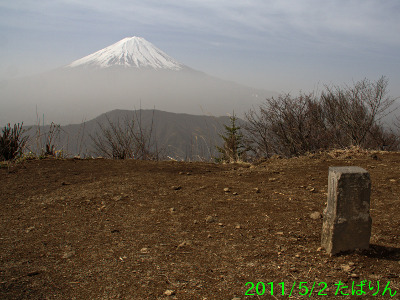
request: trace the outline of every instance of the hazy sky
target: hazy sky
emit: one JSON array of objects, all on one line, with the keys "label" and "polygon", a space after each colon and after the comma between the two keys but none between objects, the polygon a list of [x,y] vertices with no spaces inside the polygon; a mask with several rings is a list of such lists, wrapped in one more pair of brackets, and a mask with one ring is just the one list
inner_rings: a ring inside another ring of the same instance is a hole
[{"label": "hazy sky", "polygon": [[383,75],[389,77],[391,94],[400,97],[400,0],[236,0],[144,0],[0,0],[0,79],[22,76],[41,72],[62,66],[116,42],[127,36],[141,36],[180,62],[211,75],[256,87],[283,92],[309,91],[325,84],[342,84],[366,78],[374,80]]}]

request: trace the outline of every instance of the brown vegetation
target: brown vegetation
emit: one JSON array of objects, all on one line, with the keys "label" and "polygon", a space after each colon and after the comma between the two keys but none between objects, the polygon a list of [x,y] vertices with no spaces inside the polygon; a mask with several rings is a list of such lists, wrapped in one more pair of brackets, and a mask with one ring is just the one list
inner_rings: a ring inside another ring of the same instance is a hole
[{"label": "brown vegetation", "polygon": [[366,149],[385,150],[399,150],[400,144],[399,135],[393,132],[381,123],[382,119],[390,112],[395,99],[389,96],[387,89],[388,80],[384,76],[375,82],[371,82],[366,79],[356,83],[350,87],[326,87],[319,97],[314,94],[302,94],[296,98],[289,95],[282,95],[276,98],[268,98],[264,104],[260,106],[258,110],[252,109],[246,116],[247,124],[246,128],[249,136],[249,141],[253,144],[253,148],[257,155],[269,157],[276,154],[288,157],[302,155],[308,152],[313,153],[320,150],[341,149],[356,146]]}]

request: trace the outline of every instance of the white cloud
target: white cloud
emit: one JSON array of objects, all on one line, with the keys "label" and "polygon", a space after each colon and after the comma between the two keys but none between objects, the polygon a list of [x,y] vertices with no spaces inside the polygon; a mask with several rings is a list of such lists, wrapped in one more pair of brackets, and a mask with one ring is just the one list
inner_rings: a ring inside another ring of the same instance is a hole
[{"label": "white cloud", "polygon": [[[399,34],[400,30],[400,22],[397,18],[400,14],[400,7],[397,0],[386,1],[370,0],[333,0],[329,1],[311,0],[272,0],[268,1],[256,0],[245,1],[239,0],[191,0],[187,1],[163,0],[132,1],[128,0],[71,0],[33,1],[22,0],[1,2],[0,8],[28,14],[28,18],[6,18],[1,22],[3,25],[23,27],[24,25],[37,26],[43,29],[43,26],[67,26],[67,21],[75,29],[74,23],[86,27],[101,28],[101,20],[108,26],[111,22],[116,28],[132,24],[138,24],[165,28],[177,29],[189,32],[213,35],[214,34],[243,40],[252,37],[259,40],[266,38],[285,36],[292,38],[307,39],[314,42],[332,42],[341,40],[350,43],[356,39],[363,39],[398,46],[400,42]],[[39,14],[41,21],[37,19],[29,25],[30,18],[34,19],[34,14]]]}]

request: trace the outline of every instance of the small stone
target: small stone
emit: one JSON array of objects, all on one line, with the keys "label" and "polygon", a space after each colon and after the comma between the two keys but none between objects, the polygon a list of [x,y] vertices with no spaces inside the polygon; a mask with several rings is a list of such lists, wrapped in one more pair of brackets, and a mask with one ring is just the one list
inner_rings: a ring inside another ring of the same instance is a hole
[{"label": "small stone", "polygon": [[36,227],[34,226],[30,226],[32,227],[28,227],[25,232],[28,233],[34,229]]},{"label": "small stone", "polygon": [[211,223],[216,222],[216,221],[215,217],[211,216],[207,216],[205,220],[207,224],[208,223]]},{"label": "small stone", "polygon": [[353,268],[348,264],[346,266],[346,264],[344,265],[340,265],[340,269],[344,272],[351,272]]},{"label": "small stone", "polygon": [[75,251],[73,250],[69,251],[64,252],[63,256],[62,257],[63,259],[67,259],[72,257],[75,253]]},{"label": "small stone", "polygon": [[177,248],[179,249],[186,246],[190,246],[191,244],[191,242],[189,241],[184,241],[178,245]]},{"label": "small stone", "polygon": [[374,280],[380,280],[381,278],[381,276],[373,274],[369,275],[370,278]]},{"label": "small stone", "polygon": [[207,237],[209,238],[212,238],[212,235],[210,234],[209,233]]},{"label": "small stone", "polygon": [[318,247],[317,249],[318,253],[320,251],[322,251],[322,247]]},{"label": "small stone", "polygon": [[180,186],[172,186],[171,189],[176,190],[180,190],[183,188]]},{"label": "small stone", "polygon": [[296,258],[300,258],[300,255],[298,254],[295,255]]},{"label": "small stone", "polygon": [[171,213],[172,212],[175,212],[177,210],[173,207],[169,209]]},{"label": "small stone", "polygon": [[40,274],[42,272],[38,271],[31,271],[33,272],[29,272],[27,275],[27,276],[32,277]]},{"label": "small stone", "polygon": [[254,190],[256,193],[260,193],[260,189],[259,188],[255,188]]},{"label": "small stone", "polygon": [[218,223],[219,226],[222,227],[224,226],[223,223]]},{"label": "small stone", "polygon": [[144,247],[144,248],[141,249],[140,252],[146,254],[144,253],[149,253],[149,248]]},{"label": "small stone", "polygon": [[277,178],[269,178],[268,180],[271,182],[277,181]]},{"label": "small stone", "polygon": [[230,191],[231,190],[227,187],[222,190],[226,193],[229,193]]},{"label": "small stone", "polygon": [[233,192],[233,195],[238,195],[238,193],[237,192]]},{"label": "small stone", "polygon": [[183,172],[179,172],[179,175],[183,175],[185,173]]},{"label": "small stone", "polygon": [[284,233],[280,231],[281,232],[276,232],[277,235],[283,235]]},{"label": "small stone", "polygon": [[316,212],[311,213],[309,216],[310,218],[316,220],[321,219],[322,215],[320,212],[314,211]]},{"label": "small stone", "polygon": [[235,225],[236,230],[237,229],[241,229],[241,225],[240,224],[236,224],[238,225]]},{"label": "small stone", "polygon": [[355,278],[359,278],[359,276],[357,274],[353,273],[350,275],[350,277]]},{"label": "small stone", "polygon": [[175,295],[175,291],[171,290],[166,290],[164,293],[164,295],[168,296]]},{"label": "small stone", "polygon": [[198,224],[198,221],[196,220],[193,221],[194,224]]}]

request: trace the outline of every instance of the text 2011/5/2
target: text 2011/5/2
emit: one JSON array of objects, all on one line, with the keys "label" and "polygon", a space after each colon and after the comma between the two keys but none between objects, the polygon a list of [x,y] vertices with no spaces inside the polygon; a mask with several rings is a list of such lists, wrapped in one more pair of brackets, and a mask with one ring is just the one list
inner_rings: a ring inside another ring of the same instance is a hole
[{"label": "text 2011/5/2", "polygon": [[[245,295],[251,296],[252,295],[264,295],[265,293],[273,295],[276,294],[285,295],[285,283],[283,282],[277,283],[278,286],[274,288],[274,283],[270,282],[266,284],[262,282],[255,283],[251,282],[247,282],[246,285],[246,290],[247,288]],[[308,293],[308,288],[304,284],[308,283],[306,282],[301,282],[299,283],[299,294],[302,295],[307,295]],[[324,282],[320,282],[319,285],[319,291],[316,291],[317,294],[322,296],[324,295],[328,295],[323,293],[326,288],[327,288],[327,284]],[[300,291],[300,290],[304,288],[306,289],[306,291]],[[288,296],[292,296],[293,291],[290,292],[292,293]],[[268,285],[268,289],[267,291],[267,287]]]},{"label": "text 2011/5/2", "polygon": [[[245,294],[246,296],[270,294],[271,295],[287,295],[290,297],[296,295],[311,297],[312,294],[320,296],[328,296],[328,291],[329,291],[327,282],[295,282],[290,286],[290,294],[285,293],[285,283],[283,282],[277,283],[274,287],[274,282],[270,282],[266,284],[262,282],[252,283],[254,282],[247,282],[245,286],[246,290]],[[353,280],[350,284],[339,281],[339,282],[333,284],[334,289],[331,293],[331,295],[339,296],[358,295],[356,296],[370,295],[374,296],[381,295],[390,297],[394,297],[397,293],[394,286],[390,287],[390,281],[383,285],[378,281],[371,281],[363,280],[358,283]]]}]

